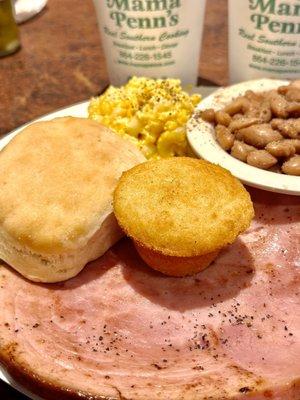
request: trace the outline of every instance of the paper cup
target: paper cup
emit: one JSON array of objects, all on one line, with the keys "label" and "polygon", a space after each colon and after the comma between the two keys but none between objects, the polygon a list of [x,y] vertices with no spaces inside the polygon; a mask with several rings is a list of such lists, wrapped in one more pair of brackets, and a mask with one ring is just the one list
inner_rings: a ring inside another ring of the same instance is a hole
[{"label": "paper cup", "polygon": [[180,78],[183,84],[196,84],[202,36],[203,23],[205,8],[205,0],[190,0],[186,1],[180,0],[94,0],[101,36],[106,58],[107,67],[111,84],[116,85],[124,84],[131,76],[141,76],[157,78]]},{"label": "paper cup", "polygon": [[272,0],[229,0],[229,58],[230,80],[231,83],[247,80],[262,78],[293,79],[299,79],[300,75],[300,4],[299,0],[287,0],[283,2]]}]

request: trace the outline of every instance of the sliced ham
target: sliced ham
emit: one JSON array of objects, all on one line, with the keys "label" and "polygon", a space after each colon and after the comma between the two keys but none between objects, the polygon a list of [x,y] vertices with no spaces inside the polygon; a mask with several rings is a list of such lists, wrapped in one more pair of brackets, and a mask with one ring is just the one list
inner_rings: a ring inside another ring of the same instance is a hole
[{"label": "sliced ham", "polygon": [[90,264],[76,277],[64,283],[45,285],[29,282],[3,264],[0,268],[0,357],[4,368],[23,385],[46,399],[191,400],[240,400],[245,399],[300,400],[300,203],[298,198],[252,191],[256,210],[256,218],[249,230],[232,245],[222,252],[214,264],[196,276],[181,279],[166,277],[153,271],[142,263],[130,242],[124,239],[100,259]]}]

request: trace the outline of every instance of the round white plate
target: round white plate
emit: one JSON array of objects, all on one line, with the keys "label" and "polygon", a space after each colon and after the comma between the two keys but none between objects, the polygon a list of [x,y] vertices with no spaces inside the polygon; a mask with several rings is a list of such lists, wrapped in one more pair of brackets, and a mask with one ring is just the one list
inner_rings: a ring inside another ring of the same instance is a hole
[{"label": "round white plate", "polygon": [[193,150],[199,157],[211,162],[219,165],[231,171],[231,173],[247,185],[270,191],[294,195],[300,195],[300,177],[275,173],[257,168],[249,165],[233,157],[221,148],[215,138],[213,125],[196,117],[200,111],[209,108],[220,109],[234,98],[245,93],[246,90],[252,90],[258,92],[274,89],[281,85],[287,84],[289,81],[284,81],[265,79],[260,80],[250,81],[219,89],[199,103],[192,117],[189,121],[187,127],[187,134],[188,140]]},{"label": "round white plate", "polygon": [[[9,134],[4,137],[0,140],[0,150],[16,135],[25,127],[36,121],[41,121],[50,120],[54,118],[59,117],[69,116],[87,118],[87,108],[90,101],[85,101],[63,109],[57,111],[46,115],[20,127],[13,131]],[[30,398],[34,400],[43,400],[37,396],[30,393],[29,391],[22,387],[16,382],[10,376],[5,370],[5,369],[0,366],[0,379],[7,383],[20,392],[24,394]]]},{"label": "round white plate", "polygon": [[[87,108],[90,101],[85,101],[66,108],[61,109],[55,112],[46,115],[20,127],[4,137],[0,140],[0,150],[16,135],[25,127],[36,121],[41,121],[50,120],[57,117],[69,116],[87,118]],[[199,136],[205,136],[204,134],[199,135],[198,126],[192,127],[191,121],[189,124],[188,137],[190,142],[196,153],[201,157],[213,162],[218,163],[228,169],[231,169],[229,167],[224,165],[224,163],[217,161],[217,159],[206,158],[199,149],[199,145],[202,151],[202,141],[197,140]],[[22,393],[34,400],[41,400],[41,398],[32,394],[27,390],[23,388],[9,376],[5,370],[5,369],[0,366],[0,379],[7,383]],[[280,190],[286,193],[296,194],[300,194],[300,178],[296,178],[298,186],[298,192],[295,192]],[[232,160],[236,161],[240,165],[250,168],[245,164],[239,162],[230,156],[219,147],[218,151],[221,149],[225,156]],[[206,101],[212,97],[210,96],[203,100],[200,104],[203,108],[207,108]],[[246,183],[250,184],[248,181],[232,171],[235,175]],[[282,176],[268,172],[267,174],[275,175],[279,180]],[[213,148],[218,147],[213,137]],[[261,172],[265,172],[254,168],[255,173],[252,175],[255,175],[256,171]],[[209,143],[209,135],[204,142]],[[265,186],[261,185],[251,185],[266,188]],[[294,178],[296,177],[284,176],[287,178]],[[200,106],[196,109],[201,110]],[[269,190],[275,190],[274,189],[267,189]],[[222,161],[221,157],[219,161]]]}]

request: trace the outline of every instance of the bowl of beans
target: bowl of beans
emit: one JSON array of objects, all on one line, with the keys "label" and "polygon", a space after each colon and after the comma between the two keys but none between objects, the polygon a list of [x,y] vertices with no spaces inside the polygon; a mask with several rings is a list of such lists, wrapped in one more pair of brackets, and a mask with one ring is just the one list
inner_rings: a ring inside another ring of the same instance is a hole
[{"label": "bowl of beans", "polygon": [[230,170],[234,175],[249,185],[272,191],[300,195],[300,80],[291,82],[282,80],[261,79],[259,80],[249,81],[219,89],[201,102],[197,107],[187,126],[187,134],[189,142],[196,155]]}]

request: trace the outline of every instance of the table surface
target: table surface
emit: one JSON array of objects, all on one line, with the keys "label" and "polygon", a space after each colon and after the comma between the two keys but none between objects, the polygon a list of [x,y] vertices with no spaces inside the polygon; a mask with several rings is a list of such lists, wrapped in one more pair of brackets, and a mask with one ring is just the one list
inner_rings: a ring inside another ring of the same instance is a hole
[{"label": "table surface", "polygon": [[[86,99],[102,91],[109,84],[93,6],[92,0],[48,0],[48,6],[41,14],[20,26],[22,49],[16,54],[0,59],[0,136],[21,125],[41,115]],[[208,0],[207,5],[202,50],[199,66],[199,76],[218,84],[227,84],[227,0]]]},{"label": "table surface", "polygon": [[[41,14],[20,26],[22,49],[16,54],[0,59],[0,135],[4,135],[13,129],[37,117],[55,110],[89,98],[101,92],[109,84],[99,35],[92,0],[48,0],[48,6]],[[207,5],[203,35],[202,52],[199,64],[199,77],[219,85],[226,84],[228,75],[227,66],[227,0],[208,0]],[[0,381],[0,399],[22,400],[26,398]]]}]

